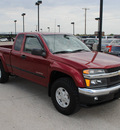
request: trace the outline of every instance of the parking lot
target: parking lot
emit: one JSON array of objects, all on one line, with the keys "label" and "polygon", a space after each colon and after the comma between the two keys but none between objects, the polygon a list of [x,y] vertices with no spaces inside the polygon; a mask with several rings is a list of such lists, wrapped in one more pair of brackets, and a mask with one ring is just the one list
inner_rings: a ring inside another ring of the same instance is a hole
[{"label": "parking lot", "polygon": [[119,99],[103,104],[87,108],[83,107],[80,108],[79,112],[76,113],[70,116],[65,116],[59,113],[54,107],[47,93],[47,89],[36,84],[21,78],[17,77],[11,77],[8,83],[4,84],[0,84],[0,129],[3,130],[69,130],[102,130],[100,129],[105,130],[107,129],[112,130],[119,130],[120,126],[120,101]]}]

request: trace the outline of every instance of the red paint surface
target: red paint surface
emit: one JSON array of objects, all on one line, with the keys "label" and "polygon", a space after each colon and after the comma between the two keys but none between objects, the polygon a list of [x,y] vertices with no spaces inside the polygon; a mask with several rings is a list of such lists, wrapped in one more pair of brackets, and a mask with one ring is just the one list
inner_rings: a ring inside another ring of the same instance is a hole
[{"label": "red paint surface", "polygon": [[[0,47],[0,57],[6,71],[14,74],[19,76],[37,83],[47,87],[49,83],[51,74],[54,71],[58,71],[66,74],[73,78],[73,79],[78,87],[85,87],[85,84],[82,72],[84,70],[82,69],[92,68],[96,69],[97,68],[104,69],[116,67],[120,66],[120,58],[110,55],[102,53],[94,52],[86,52],[82,51],[78,53],[56,54],[52,54],[47,47],[46,43],[45,42],[42,38],[40,33],[24,33],[25,35],[28,34],[33,34],[38,36],[41,40],[43,44],[47,54],[45,58],[41,57],[42,56],[37,56],[27,53],[23,52],[23,48],[25,40],[26,39],[24,39],[21,50],[19,51],[15,51],[14,48],[14,44],[12,48],[12,49],[6,47]],[[22,59],[21,56],[22,55],[26,55],[26,59]],[[37,76],[37,74],[42,76],[44,77]]]}]

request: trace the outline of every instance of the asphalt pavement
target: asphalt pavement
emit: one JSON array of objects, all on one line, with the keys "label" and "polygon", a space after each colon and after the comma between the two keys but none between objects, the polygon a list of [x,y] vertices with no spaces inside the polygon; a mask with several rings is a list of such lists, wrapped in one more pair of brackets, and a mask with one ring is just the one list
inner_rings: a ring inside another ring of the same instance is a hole
[{"label": "asphalt pavement", "polygon": [[[73,115],[67,116],[61,114],[55,109],[53,105],[50,97],[48,97],[48,92],[47,88],[41,86],[24,79],[17,77],[11,77],[9,81],[10,82],[8,82],[4,84],[0,84],[0,130],[119,130],[120,128],[120,99],[119,99],[99,105],[85,108],[86,107],[81,107],[79,111]],[[0,42],[0,46],[1,44],[3,45],[7,44],[9,45],[13,43],[11,42]]]},{"label": "asphalt pavement", "polygon": [[17,77],[12,77],[8,82],[4,84],[0,84],[0,130],[119,130],[120,128],[120,99],[119,99],[99,105],[87,108],[81,107],[79,111],[73,115],[67,116],[60,114],[54,107],[52,103],[51,99],[48,95],[47,88],[41,86],[24,79]]}]

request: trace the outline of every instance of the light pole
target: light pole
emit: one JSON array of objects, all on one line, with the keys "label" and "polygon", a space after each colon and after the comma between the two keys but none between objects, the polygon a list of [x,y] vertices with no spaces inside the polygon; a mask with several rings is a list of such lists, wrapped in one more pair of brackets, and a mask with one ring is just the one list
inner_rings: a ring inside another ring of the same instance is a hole
[{"label": "light pole", "polygon": [[86,14],[88,9],[89,11],[89,8],[81,8],[85,10],[85,36],[86,34]]},{"label": "light pole", "polygon": [[70,23],[73,24],[73,36],[75,34],[75,30],[74,25],[76,23],[72,22]]},{"label": "light pole", "polygon": [[59,34],[60,32],[60,25],[57,25],[57,26],[59,29]]},{"label": "light pole", "polygon": [[101,51],[101,43],[102,31],[102,25],[103,13],[103,0],[100,0],[100,17],[99,30],[99,40],[98,51],[102,52]]},{"label": "light pole", "polygon": [[21,14],[23,17],[23,32],[25,32],[25,28],[24,21],[24,16],[27,14],[23,13]]},{"label": "light pole", "polygon": [[15,36],[16,34],[16,24],[17,20],[14,20],[15,24]]},{"label": "light pole", "polygon": [[48,28],[48,32],[50,32],[50,27],[46,27]]},{"label": "light pole", "polygon": [[99,28],[100,18],[96,18],[94,19],[98,21],[98,31],[99,33]]},{"label": "light pole", "polygon": [[38,6],[38,33],[39,31],[40,26],[39,21],[39,5],[42,4],[42,1],[38,1],[34,4]]}]

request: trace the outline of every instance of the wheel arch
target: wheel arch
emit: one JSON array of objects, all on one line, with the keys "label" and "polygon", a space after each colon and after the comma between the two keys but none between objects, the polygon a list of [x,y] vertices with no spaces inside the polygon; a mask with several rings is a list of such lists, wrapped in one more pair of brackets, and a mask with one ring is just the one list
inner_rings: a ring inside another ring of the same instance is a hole
[{"label": "wheel arch", "polygon": [[51,91],[52,85],[56,80],[60,78],[65,77],[72,78],[70,79],[74,81],[72,77],[69,75],[60,71],[52,71],[50,77],[48,89],[48,95],[51,96]]},{"label": "wheel arch", "polygon": [[0,61],[4,68],[7,73],[8,71],[8,69],[4,59],[2,55],[0,55]]},{"label": "wheel arch", "polygon": [[0,56],[0,61],[4,68],[7,73],[8,71],[8,69],[6,64],[3,58],[3,57]]}]

